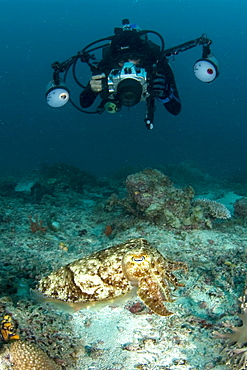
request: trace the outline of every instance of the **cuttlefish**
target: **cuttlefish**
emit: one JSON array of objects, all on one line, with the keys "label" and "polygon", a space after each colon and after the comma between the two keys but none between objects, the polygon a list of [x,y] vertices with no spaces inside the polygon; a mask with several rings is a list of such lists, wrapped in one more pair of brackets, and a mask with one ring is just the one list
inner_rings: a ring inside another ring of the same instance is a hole
[{"label": "cuttlefish", "polygon": [[176,262],[167,260],[157,249],[150,245],[148,241],[141,238],[129,240],[125,242],[94,253],[86,257],[77,260],[53,272],[39,281],[37,288],[40,293],[49,300],[53,301],[65,302],[76,310],[102,302],[110,303],[117,299],[135,291],[144,304],[155,313],[162,316],[173,314],[165,307],[164,302],[173,302],[170,291],[170,284],[175,288],[183,286],[172,272],[181,269],[187,272],[187,265],[182,262]]}]

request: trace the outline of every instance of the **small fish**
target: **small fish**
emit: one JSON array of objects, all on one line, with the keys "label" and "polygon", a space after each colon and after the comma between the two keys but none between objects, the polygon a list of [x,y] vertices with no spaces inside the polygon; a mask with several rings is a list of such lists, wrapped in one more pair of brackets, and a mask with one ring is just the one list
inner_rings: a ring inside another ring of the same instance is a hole
[{"label": "small fish", "polygon": [[20,339],[19,335],[16,334],[16,328],[10,315],[5,315],[1,323],[1,334],[5,342],[16,340]]}]

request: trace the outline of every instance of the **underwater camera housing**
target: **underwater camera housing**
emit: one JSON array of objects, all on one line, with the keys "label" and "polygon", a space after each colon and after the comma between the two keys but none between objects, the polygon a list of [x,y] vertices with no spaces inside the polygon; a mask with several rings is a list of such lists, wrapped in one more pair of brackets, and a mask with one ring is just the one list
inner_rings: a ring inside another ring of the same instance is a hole
[{"label": "underwater camera housing", "polygon": [[147,73],[145,69],[137,66],[132,62],[125,62],[122,68],[112,69],[108,76],[107,85],[109,94],[109,98],[115,98],[117,97],[121,105],[127,106],[129,107],[135,105],[141,101],[145,101],[148,95],[149,95],[147,90],[148,86],[147,77]]}]

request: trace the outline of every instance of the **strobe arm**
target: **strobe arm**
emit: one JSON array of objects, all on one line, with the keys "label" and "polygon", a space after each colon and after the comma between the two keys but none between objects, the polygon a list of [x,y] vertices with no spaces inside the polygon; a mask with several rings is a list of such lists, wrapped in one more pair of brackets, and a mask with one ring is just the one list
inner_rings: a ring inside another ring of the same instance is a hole
[{"label": "strobe arm", "polygon": [[167,49],[164,51],[164,55],[168,57],[177,55],[181,52],[186,51],[199,45],[208,46],[208,48],[211,43],[212,45],[212,40],[208,39],[206,35],[204,33],[202,36],[198,38],[181,44],[171,48]]}]

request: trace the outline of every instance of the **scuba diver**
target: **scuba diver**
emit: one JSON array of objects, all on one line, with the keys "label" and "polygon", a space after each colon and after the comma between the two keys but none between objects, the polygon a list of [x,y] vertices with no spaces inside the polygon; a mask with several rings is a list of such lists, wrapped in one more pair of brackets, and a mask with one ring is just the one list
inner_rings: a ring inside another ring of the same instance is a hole
[{"label": "scuba diver", "polygon": [[[115,29],[115,35],[112,40],[110,45],[103,49],[103,58],[98,65],[96,70],[102,73],[93,75],[89,83],[80,95],[80,103],[83,109],[91,106],[98,94],[104,90],[104,79],[108,79],[108,90],[113,92],[110,94],[102,94],[103,99],[99,107],[110,109],[114,112],[120,110],[123,105],[130,107],[138,103],[143,100],[148,100],[152,107],[150,105],[150,113],[154,111],[154,97],[161,101],[169,112],[175,115],[179,114],[181,108],[181,104],[174,77],[172,70],[165,55],[161,55],[160,47],[141,35],[139,29],[135,24],[131,24],[127,19],[122,20],[123,28],[119,28]],[[115,88],[116,82],[119,82]]]},{"label": "scuba diver", "polygon": [[[123,19],[121,28],[114,28],[114,35],[92,42],[68,60],[62,63],[56,62],[51,65],[54,70],[53,79],[48,85],[48,89],[46,95],[48,104],[53,107],[60,107],[64,105],[70,100],[74,107],[85,113],[102,113],[106,110],[109,114],[119,112],[123,106],[131,107],[142,101],[146,104],[145,124],[148,129],[152,129],[155,109],[155,100],[160,101],[170,114],[177,115],[181,112],[181,103],[172,70],[167,58],[199,45],[203,46],[202,58],[197,61],[194,66],[194,71],[197,78],[204,82],[213,82],[219,73],[217,59],[211,54],[210,47],[212,41],[203,34],[200,38],[187,42],[166,50],[163,38],[158,32],[149,30],[142,30],[135,24],[130,23],[128,19]],[[79,86],[83,89],[80,95],[80,108],[71,100],[69,91],[65,84],[66,77],[71,65],[74,79]],[[92,77],[85,87],[76,76],[76,65],[79,59],[91,68]],[[102,100],[95,111],[88,111],[87,108],[91,107],[99,94]],[[99,62],[95,61],[95,55],[90,53],[102,48],[102,58]],[[148,39],[148,34],[155,34],[160,39],[160,46]],[[60,77],[60,73],[64,73],[64,81]],[[92,47],[99,42],[100,46]],[[106,40],[108,44],[100,44]]]}]

